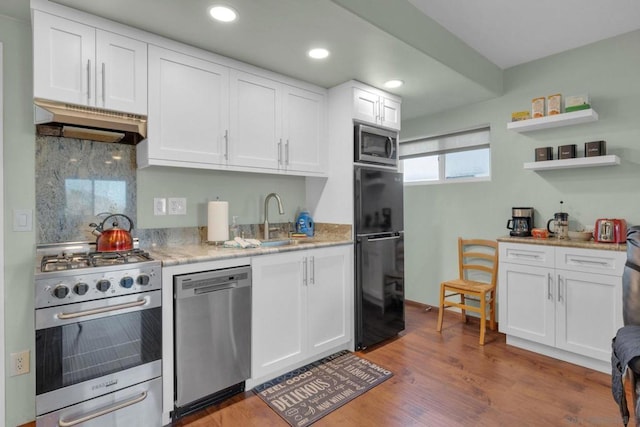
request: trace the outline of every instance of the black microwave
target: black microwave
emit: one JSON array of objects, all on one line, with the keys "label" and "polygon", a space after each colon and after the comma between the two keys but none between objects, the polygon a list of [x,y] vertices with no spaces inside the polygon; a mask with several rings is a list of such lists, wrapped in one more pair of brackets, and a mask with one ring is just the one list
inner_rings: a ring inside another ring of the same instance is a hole
[{"label": "black microwave", "polygon": [[397,167],[398,163],[398,136],[397,132],[361,124],[357,124],[354,128],[354,142],[355,140],[354,152],[355,156],[354,161],[358,163],[366,163]]}]

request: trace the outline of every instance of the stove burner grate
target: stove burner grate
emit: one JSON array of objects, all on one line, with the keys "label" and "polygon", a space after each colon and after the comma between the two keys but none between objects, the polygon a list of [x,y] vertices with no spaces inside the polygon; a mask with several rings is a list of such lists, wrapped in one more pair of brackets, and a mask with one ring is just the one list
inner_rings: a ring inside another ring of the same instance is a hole
[{"label": "stove burner grate", "polygon": [[45,272],[69,270],[94,267],[127,264],[153,260],[146,251],[139,249],[134,249],[126,252],[98,252],[76,253],[61,253],[56,255],[44,256],[41,261],[41,271]]}]

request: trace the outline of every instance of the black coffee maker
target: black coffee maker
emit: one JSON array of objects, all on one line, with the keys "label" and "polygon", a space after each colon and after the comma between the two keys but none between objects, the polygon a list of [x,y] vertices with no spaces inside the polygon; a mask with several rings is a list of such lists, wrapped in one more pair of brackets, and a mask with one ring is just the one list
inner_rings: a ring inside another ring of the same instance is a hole
[{"label": "black coffee maker", "polygon": [[509,219],[507,223],[507,227],[510,231],[510,236],[519,237],[526,237],[531,236],[531,232],[534,222],[533,223],[534,209],[530,207],[512,207],[512,219]]}]

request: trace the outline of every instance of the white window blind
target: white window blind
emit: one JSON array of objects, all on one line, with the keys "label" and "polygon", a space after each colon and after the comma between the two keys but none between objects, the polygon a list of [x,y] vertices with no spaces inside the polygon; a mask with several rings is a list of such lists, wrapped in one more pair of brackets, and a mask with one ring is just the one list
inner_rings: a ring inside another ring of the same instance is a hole
[{"label": "white window blind", "polygon": [[472,149],[489,147],[490,143],[490,129],[487,125],[482,127],[443,135],[413,139],[405,141],[400,141],[399,148],[400,159],[411,158],[462,151]]},{"label": "white window blind", "polygon": [[487,125],[476,128],[453,132],[448,134],[401,141],[399,147],[400,161],[405,184],[429,184],[451,182],[464,182],[490,179],[490,129]]}]

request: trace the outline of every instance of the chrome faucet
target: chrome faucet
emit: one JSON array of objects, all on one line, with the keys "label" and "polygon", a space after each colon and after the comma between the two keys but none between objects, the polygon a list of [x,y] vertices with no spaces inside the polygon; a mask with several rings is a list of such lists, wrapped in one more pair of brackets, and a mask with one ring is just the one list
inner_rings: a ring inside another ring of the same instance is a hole
[{"label": "chrome faucet", "polygon": [[271,198],[275,198],[278,204],[279,215],[284,215],[284,211],[280,196],[276,193],[271,193],[266,196],[264,204],[264,213],[265,217],[264,226],[264,240],[269,240],[269,234],[268,209],[268,204]]}]

